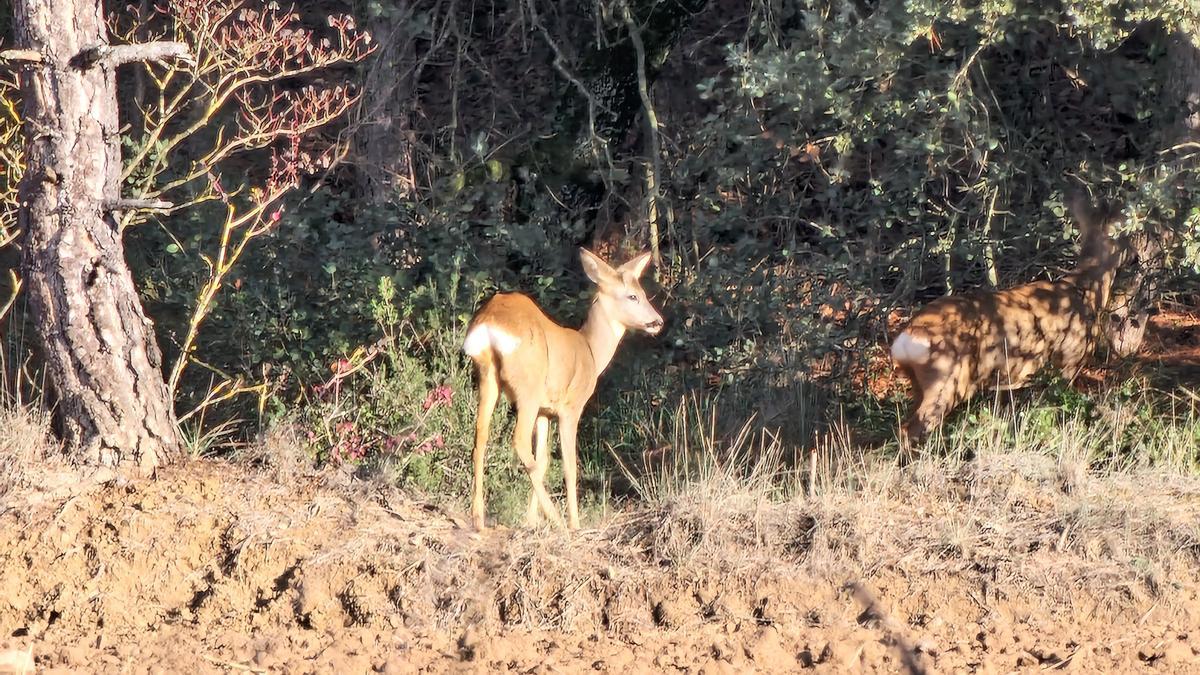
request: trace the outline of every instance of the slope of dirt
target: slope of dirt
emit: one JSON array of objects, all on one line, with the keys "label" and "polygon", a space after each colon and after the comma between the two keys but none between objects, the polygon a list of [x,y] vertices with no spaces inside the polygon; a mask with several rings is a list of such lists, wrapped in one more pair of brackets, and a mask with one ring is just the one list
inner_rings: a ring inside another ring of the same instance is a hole
[{"label": "slope of dirt", "polygon": [[479,537],[446,512],[397,495],[324,485],[319,475],[277,482],[238,466],[206,461],[162,473],[156,480],[104,485],[70,494],[24,489],[11,495],[0,517],[0,671],[34,660],[38,672],[164,673],[179,672],[771,672],[1034,672],[1054,667],[1079,672],[1200,672],[1200,606],[1197,583],[1199,485],[1180,479],[1111,483],[1077,476],[1066,490],[1053,472],[998,465],[942,477],[918,472],[866,500],[862,493],[776,505],[719,492],[613,516],[603,528],[576,535],[497,529]]}]

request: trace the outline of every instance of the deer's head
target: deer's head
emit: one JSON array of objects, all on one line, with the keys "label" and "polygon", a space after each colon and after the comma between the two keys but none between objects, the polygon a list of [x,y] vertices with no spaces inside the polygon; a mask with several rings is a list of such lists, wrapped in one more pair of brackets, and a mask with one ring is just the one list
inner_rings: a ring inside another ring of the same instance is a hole
[{"label": "deer's head", "polygon": [[599,291],[596,302],[601,304],[610,320],[627,329],[638,330],[655,336],[662,331],[663,318],[651,304],[640,282],[640,278],[652,260],[649,252],[644,253],[618,267],[614,268],[594,253],[581,248],[581,258],[585,273],[597,286]]}]

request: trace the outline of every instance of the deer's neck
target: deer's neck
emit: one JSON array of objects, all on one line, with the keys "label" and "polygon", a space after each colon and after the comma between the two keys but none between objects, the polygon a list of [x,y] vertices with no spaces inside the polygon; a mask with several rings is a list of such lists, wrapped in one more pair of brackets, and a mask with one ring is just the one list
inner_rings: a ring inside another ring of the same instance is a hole
[{"label": "deer's neck", "polygon": [[1114,281],[1123,260],[1121,248],[1110,234],[1110,225],[1106,219],[1102,224],[1082,228],[1081,233],[1083,238],[1077,265],[1071,275],[1073,284],[1082,291],[1086,304],[1097,313],[1103,312],[1108,306]]},{"label": "deer's neck", "polygon": [[591,351],[595,364],[597,377],[601,374],[610,363],[625,332],[625,327],[613,319],[601,299],[597,298],[593,302],[586,321],[579,331],[585,339]]},{"label": "deer's neck", "polygon": [[1096,312],[1100,312],[1106,309],[1110,299],[1113,284],[1117,271],[1117,266],[1115,262],[1108,264],[1090,265],[1078,268],[1071,275],[1073,284],[1082,291],[1086,304]]}]

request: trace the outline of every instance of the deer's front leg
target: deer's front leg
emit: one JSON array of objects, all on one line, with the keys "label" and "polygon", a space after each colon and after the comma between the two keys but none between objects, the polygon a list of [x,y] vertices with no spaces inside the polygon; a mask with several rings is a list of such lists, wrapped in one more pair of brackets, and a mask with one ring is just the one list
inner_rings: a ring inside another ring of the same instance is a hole
[{"label": "deer's front leg", "polygon": [[559,420],[559,428],[568,516],[568,529],[573,530],[579,529],[579,519],[577,499],[577,451],[576,444],[578,419],[577,415],[562,415]]}]

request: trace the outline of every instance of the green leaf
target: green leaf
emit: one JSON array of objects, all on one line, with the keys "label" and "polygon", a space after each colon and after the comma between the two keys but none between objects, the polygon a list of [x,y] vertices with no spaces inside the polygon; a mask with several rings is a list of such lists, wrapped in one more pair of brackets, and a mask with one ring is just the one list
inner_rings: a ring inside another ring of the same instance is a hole
[{"label": "green leaf", "polygon": [[489,178],[494,182],[498,182],[502,179],[504,170],[503,164],[499,160],[491,159],[486,162],[485,165]]}]

